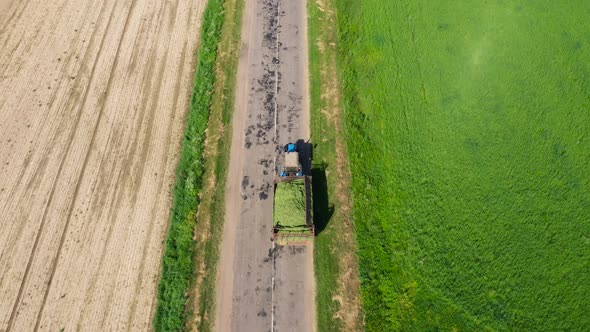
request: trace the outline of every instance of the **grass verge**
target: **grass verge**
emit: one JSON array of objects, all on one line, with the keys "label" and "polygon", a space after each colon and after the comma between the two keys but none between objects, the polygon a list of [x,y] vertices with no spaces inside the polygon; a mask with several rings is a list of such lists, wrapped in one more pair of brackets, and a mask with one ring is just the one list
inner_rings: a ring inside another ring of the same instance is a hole
[{"label": "grass verge", "polygon": [[203,14],[198,61],[182,147],[179,162],[177,167],[170,224],[166,241],[162,263],[162,269],[158,291],[158,302],[153,324],[156,331],[180,331],[187,325],[187,295],[193,283],[195,256],[195,226],[200,226],[202,222],[196,217],[205,170],[207,163],[203,161],[205,134],[209,119],[216,84],[217,74],[218,47],[225,17],[224,0],[209,0]]},{"label": "grass verge", "polygon": [[347,154],[340,119],[341,100],[337,74],[337,38],[334,5],[332,0],[309,0],[308,5],[308,15],[311,127],[311,141],[315,143],[313,175],[314,219],[317,232],[314,246],[315,252],[314,260],[316,279],[317,322],[319,331],[354,331],[364,329],[361,312],[356,249],[352,219],[352,203],[350,195],[350,174],[348,170]]},{"label": "grass verge", "polygon": [[241,33],[241,25],[244,0],[225,0],[224,9],[226,21],[221,32],[218,60],[216,66],[216,80],[206,140],[204,186],[202,193],[202,200],[198,213],[198,219],[202,220],[208,230],[197,236],[196,249],[198,253],[196,265],[200,267],[195,270],[195,283],[191,301],[193,309],[194,319],[191,328],[200,331],[211,331],[214,323],[216,298],[215,290],[217,266],[219,256],[221,237],[223,228],[225,205],[225,194],[227,171],[232,138],[231,122],[235,98],[235,88]]}]

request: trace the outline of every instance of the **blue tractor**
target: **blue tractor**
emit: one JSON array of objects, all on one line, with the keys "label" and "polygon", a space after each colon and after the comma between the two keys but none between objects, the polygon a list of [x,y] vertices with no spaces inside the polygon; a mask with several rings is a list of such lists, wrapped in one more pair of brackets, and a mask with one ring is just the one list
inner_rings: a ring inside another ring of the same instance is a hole
[{"label": "blue tractor", "polygon": [[285,154],[284,163],[279,174],[282,177],[299,177],[303,175],[301,165],[299,159],[299,152],[295,143],[290,143],[284,146],[284,150]]},{"label": "blue tractor", "polygon": [[284,148],[284,152],[298,152],[297,149],[296,144],[292,143],[287,143]]}]

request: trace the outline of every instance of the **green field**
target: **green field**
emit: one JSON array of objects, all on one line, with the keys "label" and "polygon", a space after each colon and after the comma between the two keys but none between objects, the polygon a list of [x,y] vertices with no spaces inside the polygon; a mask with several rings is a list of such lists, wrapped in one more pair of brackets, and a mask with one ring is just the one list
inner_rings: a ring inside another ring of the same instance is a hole
[{"label": "green field", "polygon": [[590,331],[590,15],[589,0],[556,1],[459,1],[337,0],[340,64],[346,108],[345,116],[353,182],[355,216],[366,327],[369,331],[496,330],[560,331]]}]

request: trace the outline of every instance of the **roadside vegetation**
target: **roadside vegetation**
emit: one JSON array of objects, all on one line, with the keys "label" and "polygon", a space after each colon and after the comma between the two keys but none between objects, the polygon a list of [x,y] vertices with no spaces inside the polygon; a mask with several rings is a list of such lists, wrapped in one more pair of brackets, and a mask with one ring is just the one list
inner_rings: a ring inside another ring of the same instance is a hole
[{"label": "roadside vegetation", "polygon": [[317,235],[314,242],[314,259],[316,279],[317,325],[319,331],[357,331],[363,329],[358,278],[358,263],[352,219],[352,203],[350,193],[350,176],[344,137],[342,130],[340,89],[336,70],[337,56],[337,33],[333,0],[308,1],[308,30],[309,48],[311,140],[314,146],[312,176],[314,222]]},{"label": "roadside vegetation", "polygon": [[[188,295],[193,283],[196,241],[194,239],[195,228],[199,229],[202,225],[201,221],[196,217],[200,199],[199,195],[203,184],[203,175],[206,170],[203,157],[205,137],[217,75],[216,70],[218,50],[224,18],[224,0],[209,0],[203,15],[198,54],[198,60],[190,106],[186,121],[186,127],[178,164],[171,217],[164,253],[158,293],[158,300],[153,329],[157,331],[180,331],[186,327],[188,314],[186,307]],[[210,257],[212,249],[206,248],[205,253],[199,250],[198,255],[204,254]]]},{"label": "roadside vegetation", "polygon": [[[590,22],[587,18],[589,1],[488,2],[336,0],[338,12],[340,74],[343,80],[347,144],[351,164],[355,227],[359,251],[362,298],[367,331],[489,330],[568,331],[590,331],[590,189]],[[317,250],[322,250],[322,239],[320,234]]]},{"label": "roadside vegetation", "polygon": [[191,294],[190,311],[193,315],[190,325],[187,329],[206,332],[213,329],[215,315],[217,266],[220,252],[220,246],[225,214],[225,193],[227,173],[232,137],[231,123],[234,105],[237,68],[241,36],[241,24],[244,4],[244,0],[224,0],[224,9],[225,20],[221,33],[215,72],[216,78],[213,98],[211,102],[211,114],[208,125],[204,156],[205,166],[204,182],[197,219],[202,221],[203,229],[197,228],[195,232],[197,253],[195,257],[195,283]]}]

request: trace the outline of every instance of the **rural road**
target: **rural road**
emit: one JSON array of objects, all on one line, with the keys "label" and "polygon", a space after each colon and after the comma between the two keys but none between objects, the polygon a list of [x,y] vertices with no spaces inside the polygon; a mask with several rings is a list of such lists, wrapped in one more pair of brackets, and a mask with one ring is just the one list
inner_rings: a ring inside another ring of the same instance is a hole
[{"label": "rural road", "polygon": [[226,214],[219,270],[216,331],[316,331],[315,284],[313,269],[313,246],[273,247],[272,241],[273,187],[277,155],[286,143],[309,139],[309,117],[307,59],[306,1],[278,0],[246,0],[233,125],[233,133],[226,199]]},{"label": "rural road", "polygon": [[54,0],[0,0],[0,331],[61,331],[88,330],[92,331],[149,330],[152,326],[163,246],[168,224],[174,179],[191,89],[204,0]]}]

